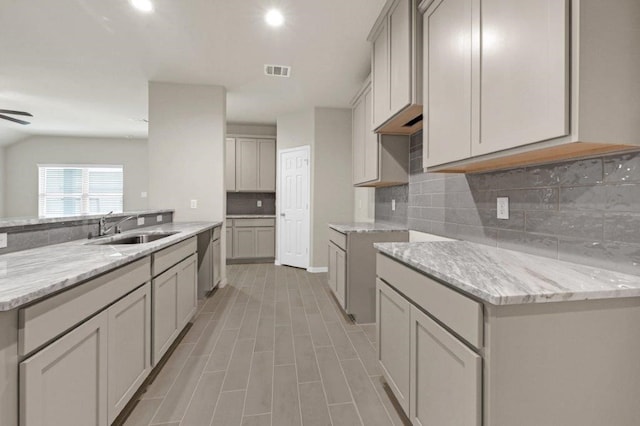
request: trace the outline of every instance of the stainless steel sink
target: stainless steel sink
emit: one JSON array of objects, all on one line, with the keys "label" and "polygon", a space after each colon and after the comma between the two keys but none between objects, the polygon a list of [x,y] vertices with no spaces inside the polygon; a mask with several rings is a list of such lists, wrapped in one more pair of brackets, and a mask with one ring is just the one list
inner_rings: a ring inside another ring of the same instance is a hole
[{"label": "stainless steel sink", "polygon": [[142,244],[151,242],[168,237],[177,233],[178,232],[171,232],[169,233],[138,234],[124,236],[106,241],[96,242],[93,244],[106,245],[129,245]]}]

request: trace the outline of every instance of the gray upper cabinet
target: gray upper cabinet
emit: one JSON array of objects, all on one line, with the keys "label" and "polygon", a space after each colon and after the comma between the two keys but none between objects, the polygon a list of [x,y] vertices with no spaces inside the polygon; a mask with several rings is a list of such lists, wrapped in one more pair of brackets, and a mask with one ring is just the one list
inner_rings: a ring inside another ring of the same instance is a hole
[{"label": "gray upper cabinet", "polygon": [[352,124],[353,130],[352,140],[353,156],[353,178],[354,186],[367,187],[378,187],[398,185],[408,182],[408,165],[410,137],[401,135],[379,135],[373,132],[372,115],[373,107],[372,102],[373,96],[370,78],[365,83],[353,102]]},{"label": "gray upper cabinet", "polygon": [[422,128],[422,120],[416,120],[422,113],[422,68],[421,51],[422,35],[421,20],[418,19],[416,0],[389,0],[385,5],[368,38],[372,46],[373,123],[376,132],[383,134],[413,134]]},{"label": "gray upper cabinet", "polygon": [[226,145],[226,158],[225,165],[226,191],[251,192],[275,192],[276,172],[276,141],[272,139],[234,138],[227,138]]},{"label": "gray upper cabinet", "polygon": [[424,97],[427,107],[425,124],[424,167],[435,172],[474,172],[548,162],[633,149],[640,145],[637,135],[640,131],[640,87],[637,83],[637,74],[640,69],[640,52],[627,41],[636,38],[640,22],[640,1],[622,0],[612,6],[596,0],[423,0],[419,9],[423,14]]}]

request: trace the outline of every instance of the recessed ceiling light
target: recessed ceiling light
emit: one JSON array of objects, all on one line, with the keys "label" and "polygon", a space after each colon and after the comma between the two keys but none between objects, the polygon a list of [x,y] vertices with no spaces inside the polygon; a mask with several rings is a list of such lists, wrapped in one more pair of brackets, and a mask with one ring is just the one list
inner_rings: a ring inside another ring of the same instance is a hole
[{"label": "recessed ceiling light", "polygon": [[267,24],[274,27],[278,27],[283,25],[284,21],[284,17],[282,13],[278,10],[276,9],[272,9],[267,12],[265,16],[265,20]]},{"label": "recessed ceiling light", "polygon": [[153,11],[155,9],[151,0],[130,0],[132,5],[138,10],[144,12],[148,13]]}]

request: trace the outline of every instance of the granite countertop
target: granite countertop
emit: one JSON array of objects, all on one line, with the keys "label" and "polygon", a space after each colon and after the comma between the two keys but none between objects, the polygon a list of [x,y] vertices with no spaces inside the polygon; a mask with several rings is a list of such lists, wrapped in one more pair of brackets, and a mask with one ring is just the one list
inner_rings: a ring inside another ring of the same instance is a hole
[{"label": "granite countertop", "polygon": [[[128,231],[113,237],[89,240],[85,239],[23,251],[0,255],[0,311],[9,311],[66,288],[149,255],[154,252],[177,243],[207,230],[220,226],[223,222],[186,222],[182,223],[169,223],[162,225]],[[132,245],[101,245],[95,243],[133,234],[161,233],[159,232],[176,232],[176,234],[149,243]]]},{"label": "granite countertop", "polygon": [[401,262],[435,278],[467,294],[493,305],[506,305],[630,297],[640,297],[640,277],[592,267],[461,241],[445,242],[397,243],[380,243],[374,244],[377,250]]},{"label": "granite countertop", "polygon": [[256,215],[227,215],[226,218],[229,219],[235,219],[250,218],[248,219],[257,218],[276,218],[276,214],[270,215],[265,215],[260,214]]},{"label": "granite countertop", "polygon": [[329,227],[343,234],[350,233],[384,232],[401,231],[408,231],[408,227],[404,225],[376,222],[377,223],[357,222],[352,223],[330,224]]}]

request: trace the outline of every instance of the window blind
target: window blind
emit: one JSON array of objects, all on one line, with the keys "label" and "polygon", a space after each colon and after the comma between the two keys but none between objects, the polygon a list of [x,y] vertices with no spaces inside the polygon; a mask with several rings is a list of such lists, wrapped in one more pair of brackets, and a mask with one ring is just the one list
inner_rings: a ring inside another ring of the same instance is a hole
[{"label": "window blind", "polygon": [[77,166],[47,165],[39,167],[39,217],[50,217],[73,216],[91,214],[105,214],[111,211],[119,214],[123,209],[123,166],[105,166],[93,167]]}]

